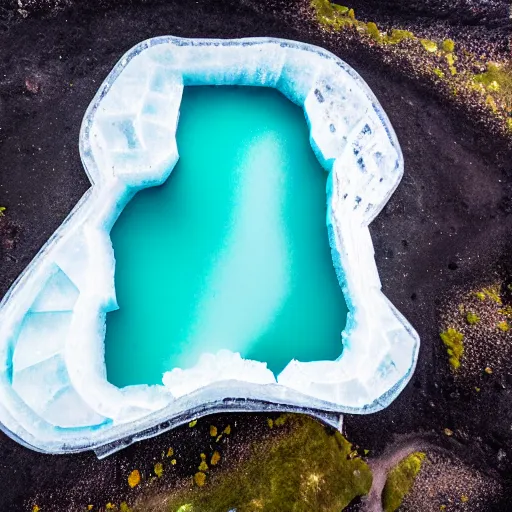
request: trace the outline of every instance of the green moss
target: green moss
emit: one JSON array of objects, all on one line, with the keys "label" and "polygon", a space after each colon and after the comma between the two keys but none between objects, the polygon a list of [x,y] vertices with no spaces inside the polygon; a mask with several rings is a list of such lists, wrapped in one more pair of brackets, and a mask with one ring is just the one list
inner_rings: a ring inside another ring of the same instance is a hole
[{"label": "green moss", "polygon": [[502,304],[501,296],[500,291],[500,286],[501,285],[497,284],[483,289],[482,291],[486,296],[488,298],[494,302],[500,305]]},{"label": "green moss", "polygon": [[507,317],[508,317],[512,318],[512,306],[510,305],[508,305],[498,310],[498,313]]},{"label": "green moss", "polygon": [[331,4],[331,6],[333,9],[341,14],[346,15],[348,15],[349,11],[349,9],[348,7],[336,4]]},{"label": "green moss", "polygon": [[420,39],[420,41],[425,50],[431,53],[435,53],[438,49],[437,43],[434,41],[426,39]]},{"label": "green moss", "polygon": [[348,26],[353,26],[355,23],[355,17],[353,9],[349,9],[335,4],[331,4],[328,0],[311,0],[310,6],[314,9],[317,21],[324,27],[336,30],[344,28]]},{"label": "green moss", "polygon": [[393,512],[397,510],[401,504],[403,499],[410,490],[425,458],[427,454],[420,452],[415,452],[404,459],[389,472],[386,483],[383,490],[382,499],[383,507],[385,512]]},{"label": "green moss", "polygon": [[416,39],[413,33],[406,30],[392,29],[391,34],[385,37],[385,42],[388,44],[398,44],[404,40],[411,39]]},{"label": "green moss", "polygon": [[453,40],[449,39],[447,39],[442,42],[442,50],[448,53],[452,53],[453,52],[455,48],[455,44]]},{"label": "green moss", "polygon": [[[486,98],[486,105],[495,113],[499,112],[498,106],[494,98],[499,99],[502,107],[509,111],[509,116],[512,111],[512,62],[502,65],[495,63],[488,63],[486,72],[473,76],[473,85],[479,88],[483,92],[491,93],[494,95],[493,102],[489,101],[489,94]],[[512,130],[512,117],[508,117],[504,120],[507,128]]]},{"label": "green moss", "polygon": [[[335,512],[342,510],[357,496],[367,494],[371,486],[372,478],[370,467],[359,457],[349,458],[353,450],[351,444],[338,432],[332,434],[317,422],[305,416],[291,415],[285,417],[285,423],[272,438],[252,445],[248,458],[237,464],[230,470],[219,471],[211,468],[203,487],[194,486],[192,482],[184,488],[156,496],[141,497],[137,505],[133,507],[134,512],[165,512],[181,510],[203,511],[223,511],[235,509],[239,511],[273,510],[283,510],[283,504],[293,504],[293,512],[308,512],[312,511]],[[184,509],[185,503],[190,509]]]},{"label": "green moss", "polygon": [[440,336],[446,348],[449,357],[449,361],[453,369],[456,370],[460,367],[460,361],[462,357],[464,352],[464,348],[463,343],[464,335],[453,328],[450,328],[446,331],[441,333]]},{"label": "green moss", "polygon": [[440,78],[443,78],[445,76],[443,71],[442,70],[438,68],[434,68],[433,71],[434,74]]},{"label": "green moss", "polygon": [[366,26],[368,34],[371,38],[377,41],[381,40],[382,38],[379,30],[377,26],[374,22],[368,22]]},{"label": "green moss", "polygon": [[480,320],[480,318],[476,313],[472,312],[468,312],[466,316],[466,320],[468,324],[473,325],[477,324]]},{"label": "green moss", "polygon": [[453,53],[447,53],[445,57],[446,57],[446,60],[449,66],[453,66],[455,62],[456,59]]},{"label": "green moss", "polygon": [[497,328],[501,331],[503,332],[507,332],[511,329],[510,328],[509,324],[505,321],[502,321],[497,324]]},{"label": "green moss", "polygon": [[473,79],[476,83],[479,83],[487,87],[496,88],[496,83],[498,89],[507,94],[512,94],[512,65],[505,66],[494,63],[488,63],[486,72],[474,76]]}]

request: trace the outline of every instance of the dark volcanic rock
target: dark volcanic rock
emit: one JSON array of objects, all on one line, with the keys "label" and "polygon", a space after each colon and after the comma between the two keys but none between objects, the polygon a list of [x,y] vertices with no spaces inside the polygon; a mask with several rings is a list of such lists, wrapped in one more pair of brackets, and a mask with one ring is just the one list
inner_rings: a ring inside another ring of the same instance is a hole
[{"label": "dark volcanic rock", "polygon": [[[512,153],[504,142],[476,129],[463,115],[431,96],[429,91],[380,63],[358,47],[341,46],[332,38],[328,44],[318,30],[298,32],[281,12],[294,13],[295,3],[227,0],[116,2],[69,2],[16,2],[0,0],[0,204],[8,208],[0,226],[1,248],[0,296],[4,293],[89,187],[78,153],[78,133],[83,114],[102,80],[125,51],[144,38],[165,34],[194,37],[276,36],[324,45],[354,66],[377,95],[397,132],[405,157],[405,178],[390,201],[371,227],[384,292],[420,333],[422,344],[416,372],[407,388],[389,408],[371,416],[345,416],[347,438],[377,454],[401,434],[429,435],[467,463],[486,471],[498,471],[505,484],[512,473],[512,405],[509,382],[490,387],[478,397],[462,393],[454,383],[438,331],[439,305],[452,286],[477,285],[496,275],[511,275],[509,238],[512,228],[510,204]],[[25,510],[27,502],[33,500],[65,510],[71,496],[81,502],[116,499],[126,490],[126,467],[144,452],[155,453],[177,440],[184,446],[183,461],[198,447],[193,434],[181,429],[98,462],[92,453],[69,456],[44,456],[25,449],[0,434],[1,459],[0,510]],[[438,23],[438,17],[483,25],[479,30],[500,30],[505,2],[411,2],[380,2],[369,0],[359,10],[381,24],[395,15],[399,21],[421,15]],[[247,415],[232,415],[221,420],[238,424],[243,446],[258,439],[263,422]],[[184,463],[182,477],[194,471],[194,462]],[[456,433],[448,440],[442,431],[447,427]],[[512,361],[507,368],[512,375]]]}]

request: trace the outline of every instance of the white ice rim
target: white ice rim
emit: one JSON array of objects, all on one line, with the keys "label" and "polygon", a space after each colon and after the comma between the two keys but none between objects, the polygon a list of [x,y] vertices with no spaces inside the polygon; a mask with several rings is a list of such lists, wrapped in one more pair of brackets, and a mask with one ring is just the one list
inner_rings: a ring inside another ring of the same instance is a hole
[{"label": "white ice rim", "polygon": [[[387,202],[403,175],[403,157],[393,128],[369,87],[351,67],[325,49],[303,43],[273,38],[252,38],[232,40],[188,39],[166,36],[150,39],[135,46],[122,57],[100,87],[85,114],[80,133],[80,152],[83,164],[92,185],[59,228],[22,273],[0,303],[0,354],[3,370],[0,374],[0,421],[5,432],[27,447],[49,453],[64,453],[95,449],[102,454],[212,411],[303,410],[319,416],[332,413],[372,413],[387,407],[403,389],[414,371],[420,342],[415,330],[382,293],[368,226]],[[328,173],[327,221],[333,261],[349,310],[346,327],[342,335],[344,349],[338,360],[302,363],[292,360],[276,379],[263,367],[229,353],[210,357],[230,358],[230,368],[204,382],[193,369],[183,371],[186,387],[145,386],[115,387],[107,381],[104,359],[104,328],[106,312],[117,308],[114,284],[114,256],[109,231],[123,208],[137,190],[165,182],[178,158],[175,136],[183,86],[195,85],[246,85],[274,87],[303,109],[310,131],[310,141],[317,158]],[[63,359],[70,383],[66,384],[101,421],[90,425],[58,427],[33,410],[13,388],[16,348],[24,318],[56,270],[63,271],[79,291],[59,357]],[[168,138],[169,143],[163,148],[158,137],[143,141],[138,150],[107,147],[102,127],[114,117],[138,129],[141,123],[151,126],[146,132]],[[157,118],[149,122],[147,102],[166,108],[165,125]],[[146,86],[141,97],[138,82]],[[74,249],[77,262],[69,260]]]}]

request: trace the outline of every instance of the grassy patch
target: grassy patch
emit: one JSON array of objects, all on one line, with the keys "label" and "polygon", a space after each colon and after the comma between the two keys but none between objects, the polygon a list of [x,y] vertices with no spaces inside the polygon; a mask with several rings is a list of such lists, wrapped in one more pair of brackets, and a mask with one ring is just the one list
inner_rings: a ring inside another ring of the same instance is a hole
[{"label": "grassy patch", "polygon": [[464,335],[455,329],[454,328],[450,328],[440,334],[440,336],[446,348],[449,357],[449,361],[453,369],[456,370],[460,367],[460,361],[463,355],[464,351],[464,347],[463,343]]},{"label": "grassy patch", "polygon": [[142,498],[132,508],[133,512],[174,512],[179,511],[196,512],[230,510],[235,509],[240,512],[263,510],[283,510],[283,504],[288,504],[294,512],[320,511],[325,512],[338,512],[348,505],[356,496],[368,493],[372,480],[371,472],[367,464],[358,456],[350,457],[354,451],[350,443],[338,432],[332,434],[317,422],[304,416],[289,415],[284,417],[280,427],[284,432],[275,438],[253,445],[249,457],[231,469],[218,472],[212,468],[194,476],[189,485],[179,491]]},{"label": "grassy patch", "polygon": [[410,490],[425,458],[427,454],[420,452],[415,452],[404,459],[390,471],[383,491],[382,498],[383,507],[385,512],[393,512],[397,510],[401,504],[403,499]]}]

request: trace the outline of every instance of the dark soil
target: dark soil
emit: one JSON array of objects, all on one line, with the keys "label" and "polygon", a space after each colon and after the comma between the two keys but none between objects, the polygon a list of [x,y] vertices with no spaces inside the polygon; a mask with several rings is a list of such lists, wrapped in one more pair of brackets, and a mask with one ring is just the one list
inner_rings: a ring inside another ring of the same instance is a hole
[{"label": "dark soil", "polygon": [[[371,227],[384,292],[419,332],[422,344],[417,370],[408,387],[387,410],[368,416],[345,416],[346,437],[377,454],[400,435],[426,435],[485,473],[498,474],[506,485],[512,472],[512,380],[490,375],[488,386],[478,396],[459,391],[452,378],[438,331],[439,305],[452,286],[479,286],[498,276],[512,275],[511,213],[512,153],[505,142],[480,130],[459,111],[431,96],[427,89],[378,62],[358,47],[356,51],[333,43],[328,48],[356,68],[376,94],[394,125],[404,153],[406,168],[403,182]],[[83,113],[103,79],[124,52],[143,39],[164,34],[193,37],[275,36],[323,44],[321,36],[312,30],[300,34],[279,17],[281,6],[290,9],[291,2],[275,2],[267,9],[267,2],[224,0],[121,2],[95,2],[91,0],[66,8],[64,2],[33,3],[26,2],[21,14],[16,2],[0,1],[0,205],[7,207],[6,217],[0,220],[0,297],[4,293],[89,187],[78,153],[78,134]],[[28,503],[35,499],[45,510],[64,510],[72,500],[113,501],[126,486],[126,469],[141,458],[180,443],[183,460],[201,450],[201,440],[186,427],[140,444],[99,462],[92,453],[69,456],[37,455],[0,434],[0,509],[7,512],[27,509]],[[259,438],[264,418],[257,415],[224,415],[219,421],[238,425],[240,447]],[[441,16],[434,2],[430,2],[429,16]],[[456,433],[448,438],[442,432],[446,426]],[[189,475],[191,469],[184,463],[179,470]],[[379,9],[375,7],[372,20],[378,22]],[[505,371],[512,375],[512,361]],[[492,510],[508,510],[504,504]]]},{"label": "dark soil", "polygon": [[[352,0],[346,4],[354,8],[357,18],[366,22],[372,21],[378,23],[380,30],[396,28],[410,30],[419,37],[439,39],[451,38],[459,42],[463,42],[467,50],[479,55],[484,55],[489,59],[509,56],[512,49],[511,43],[512,27],[510,16],[511,6],[509,0],[431,0],[427,2],[423,0],[416,1],[390,0],[383,2],[379,0]],[[340,0],[335,3],[343,4],[345,0]]]}]

